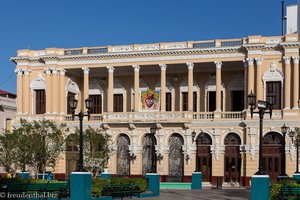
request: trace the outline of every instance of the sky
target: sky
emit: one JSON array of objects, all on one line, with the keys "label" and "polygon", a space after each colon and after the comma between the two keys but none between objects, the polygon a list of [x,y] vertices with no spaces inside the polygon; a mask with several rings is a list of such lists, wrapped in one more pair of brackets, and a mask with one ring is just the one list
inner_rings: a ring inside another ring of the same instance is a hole
[{"label": "sky", "polygon": [[[54,47],[63,48],[115,45],[167,42],[220,39],[226,39],[246,37],[250,35],[259,35],[268,36],[281,35],[281,0],[165,0],[0,0],[0,89],[16,93],[16,76],[14,72],[16,65],[10,61],[10,57],[16,56],[19,49],[28,49],[36,50]],[[295,4],[297,0],[286,0],[286,5]]]}]

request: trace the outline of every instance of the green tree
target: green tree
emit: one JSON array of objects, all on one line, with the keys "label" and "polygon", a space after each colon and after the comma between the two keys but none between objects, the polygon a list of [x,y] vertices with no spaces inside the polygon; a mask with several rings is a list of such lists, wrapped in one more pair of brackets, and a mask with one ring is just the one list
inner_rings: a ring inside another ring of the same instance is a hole
[{"label": "green tree", "polygon": [[4,167],[6,172],[9,173],[14,174],[16,170],[15,165],[14,165],[16,160],[15,157],[16,154],[15,149],[15,141],[16,141],[14,136],[10,131],[4,130],[2,134],[0,136],[0,150],[1,148],[0,155],[0,165]]},{"label": "green tree", "polygon": [[[111,136],[106,133],[105,133],[101,130],[102,129],[89,127],[89,128],[85,130],[84,135],[84,168],[94,174],[95,178],[106,166],[107,168],[108,161],[113,151],[112,152],[111,140]],[[76,134],[78,138],[79,136],[79,130],[76,130]]]}]

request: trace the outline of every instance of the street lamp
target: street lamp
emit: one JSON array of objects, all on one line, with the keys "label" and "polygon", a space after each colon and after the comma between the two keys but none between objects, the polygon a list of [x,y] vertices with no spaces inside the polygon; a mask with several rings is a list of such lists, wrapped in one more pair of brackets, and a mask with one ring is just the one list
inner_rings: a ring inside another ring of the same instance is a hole
[{"label": "street lamp", "polygon": [[89,98],[85,100],[85,105],[88,110],[87,109],[87,113],[83,113],[82,110],[77,114],[75,114],[75,110],[77,106],[78,102],[79,101],[74,98],[71,98],[69,102],[69,103],[71,110],[72,116],[72,120],[74,120],[74,117],[77,116],[79,117],[80,131],[80,140],[79,149],[80,147],[79,156],[78,167],[77,171],[83,172],[84,171],[83,166],[84,166],[83,163],[83,120],[84,116],[88,116],[88,120],[90,119],[90,115],[92,108],[93,102],[91,98],[89,96]]},{"label": "street lamp", "polygon": [[289,176],[286,173],[286,156],[285,152],[286,140],[285,142],[286,133],[288,132],[289,128],[290,127],[286,127],[285,123],[281,128],[281,131],[283,135],[282,148],[281,152],[282,156],[281,163],[282,168],[281,169],[281,175],[279,176]]},{"label": "street lamp", "polygon": [[[269,113],[271,119],[272,115],[273,105],[275,101],[275,95],[268,95],[267,97],[267,101],[258,100],[257,104],[258,110],[258,112],[254,112],[255,107],[256,103],[256,95],[253,94],[251,90],[251,92],[248,96],[247,95],[248,103],[250,106],[251,116],[251,120],[253,117],[253,113],[258,113],[259,115],[259,125],[260,129],[259,134],[259,164],[258,171],[254,174],[258,175],[262,175],[264,174],[263,167],[263,156],[262,158],[263,150],[262,138],[263,132],[263,122],[264,114],[266,113]],[[269,109],[269,111],[267,112],[266,109]]]}]

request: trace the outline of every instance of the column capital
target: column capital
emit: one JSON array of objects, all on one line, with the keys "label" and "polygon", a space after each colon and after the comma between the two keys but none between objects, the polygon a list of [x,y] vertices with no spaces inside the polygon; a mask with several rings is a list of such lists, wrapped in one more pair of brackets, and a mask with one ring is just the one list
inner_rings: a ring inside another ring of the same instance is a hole
[{"label": "column capital", "polygon": [[60,75],[64,76],[66,71],[65,69],[61,68],[59,69],[58,69],[60,73]]},{"label": "column capital", "polygon": [[82,69],[84,73],[85,74],[89,74],[90,69],[86,67],[83,67]]},{"label": "column capital", "polygon": [[58,70],[55,68],[51,68],[52,72],[52,74],[58,74]]},{"label": "column capital", "polygon": [[135,72],[139,72],[140,70],[140,66],[138,65],[132,65],[132,67],[133,67]]},{"label": "column capital", "polygon": [[254,63],[254,58],[248,58],[246,59],[248,63],[248,65],[253,65]]},{"label": "column capital", "polygon": [[294,64],[299,64],[299,56],[294,56],[292,57]]},{"label": "column capital", "polygon": [[107,66],[108,72],[110,73],[114,73],[115,68],[112,66]]},{"label": "column capital", "polygon": [[186,65],[187,65],[189,70],[193,70],[194,64],[195,63],[186,63]]},{"label": "column capital", "polygon": [[248,62],[245,58],[243,61],[245,69],[246,68],[248,67]]},{"label": "column capital", "polygon": [[217,69],[221,69],[222,63],[221,61],[217,61],[213,62],[215,63]]},{"label": "column capital", "polygon": [[286,56],[284,57],[283,57],[285,64],[290,64],[291,58],[292,57]]},{"label": "column capital", "polygon": [[256,64],[258,65],[262,65],[263,58],[255,58]]},{"label": "column capital", "polygon": [[47,75],[51,74],[51,68],[45,68],[44,71],[45,74],[46,72],[46,76]]},{"label": "column capital", "polygon": [[166,64],[159,64],[159,65],[161,69],[162,70],[166,70],[167,66]]},{"label": "column capital", "polygon": [[17,75],[18,76],[22,76],[23,74],[23,70],[21,69],[15,69],[15,71],[14,71]]}]

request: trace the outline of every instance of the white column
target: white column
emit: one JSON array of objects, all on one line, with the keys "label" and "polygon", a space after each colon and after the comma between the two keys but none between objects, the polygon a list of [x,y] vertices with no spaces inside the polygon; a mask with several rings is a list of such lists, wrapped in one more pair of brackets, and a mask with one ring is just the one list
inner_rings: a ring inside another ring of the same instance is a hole
[{"label": "white column", "polygon": [[139,76],[140,66],[138,65],[134,65],[132,66],[134,69],[134,111],[137,112],[139,111]]},{"label": "white column", "polygon": [[22,69],[16,69],[15,72],[17,75],[17,114],[21,114],[23,112],[22,105],[23,100],[22,89],[22,85],[23,73]]},{"label": "white column", "polygon": [[158,65],[160,66],[161,70],[161,97],[160,102],[161,100],[161,111],[164,112],[166,111],[166,71],[167,65],[163,64]]},{"label": "white column", "polygon": [[186,63],[188,67],[188,111],[193,111],[193,71],[194,63]]},{"label": "white column", "polygon": [[108,102],[108,112],[113,112],[113,104],[114,106],[113,97],[114,81],[114,77],[113,75],[114,71],[114,67],[110,66],[107,66],[108,72],[108,91],[107,95],[108,99],[107,104]]},{"label": "white column", "polygon": [[58,84],[59,83],[58,76],[58,72],[56,68],[52,68],[52,78],[51,76],[52,82],[51,86],[52,92],[52,96],[51,94],[52,100],[52,113],[54,114],[58,113],[59,101],[58,103],[59,93],[57,91],[59,87]]},{"label": "white column", "polygon": [[252,93],[250,92],[252,91],[255,95],[254,86],[254,59],[252,58],[247,58],[248,64],[248,94]]},{"label": "white column", "polygon": [[294,58],[293,56],[293,67],[294,71],[293,74],[293,96],[294,94],[293,99],[293,109],[300,109],[298,108],[299,92],[299,56],[295,56]]},{"label": "white column", "polygon": [[220,61],[215,61],[216,67],[216,110],[217,112],[221,112],[221,103],[222,99],[221,90],[221,70],[222,62]]},{"label": "white column", "polygon": [[284,109],[290,109],[291,91],[290,82],[291,84],[291,67],[290,65],[291,57],[284,57],[285,65],[285,69],[284,86]]},{"label": "white column", "polygon": [[60,69],[59,84],[59,92],[60,90],[59,99],[59,108],[60,114],[64,114],[66,113],[65,109],[66,101],[66,92],[65,87],[66,89],[65,82],[65,71],[64,69]]},{"label": "white column", "polygon": [[24,69],[23,72],[24,72],[23,85],[23,111],[25,114],[29,114],[30,103],[29,99],[30,101],[30,93],[29,76],[30,70],[26,69]]},{"label": "white column", "polygon": [[263,91],[262,73],[262,63],[263,59],[261,58],[255,58],[256,64],[256,88],[257,92],[256,90],[257,99],[260,100],[264,100]]},{"label": "white column", "polygon": [[83,108],[84,112],[87,112],[87,109],[85,105],[85,101],[89,96],[89,73],[90,69],[86,67],[83,67],[82,69],[84,74],[83,93],[82,104],[81,104]]}]

